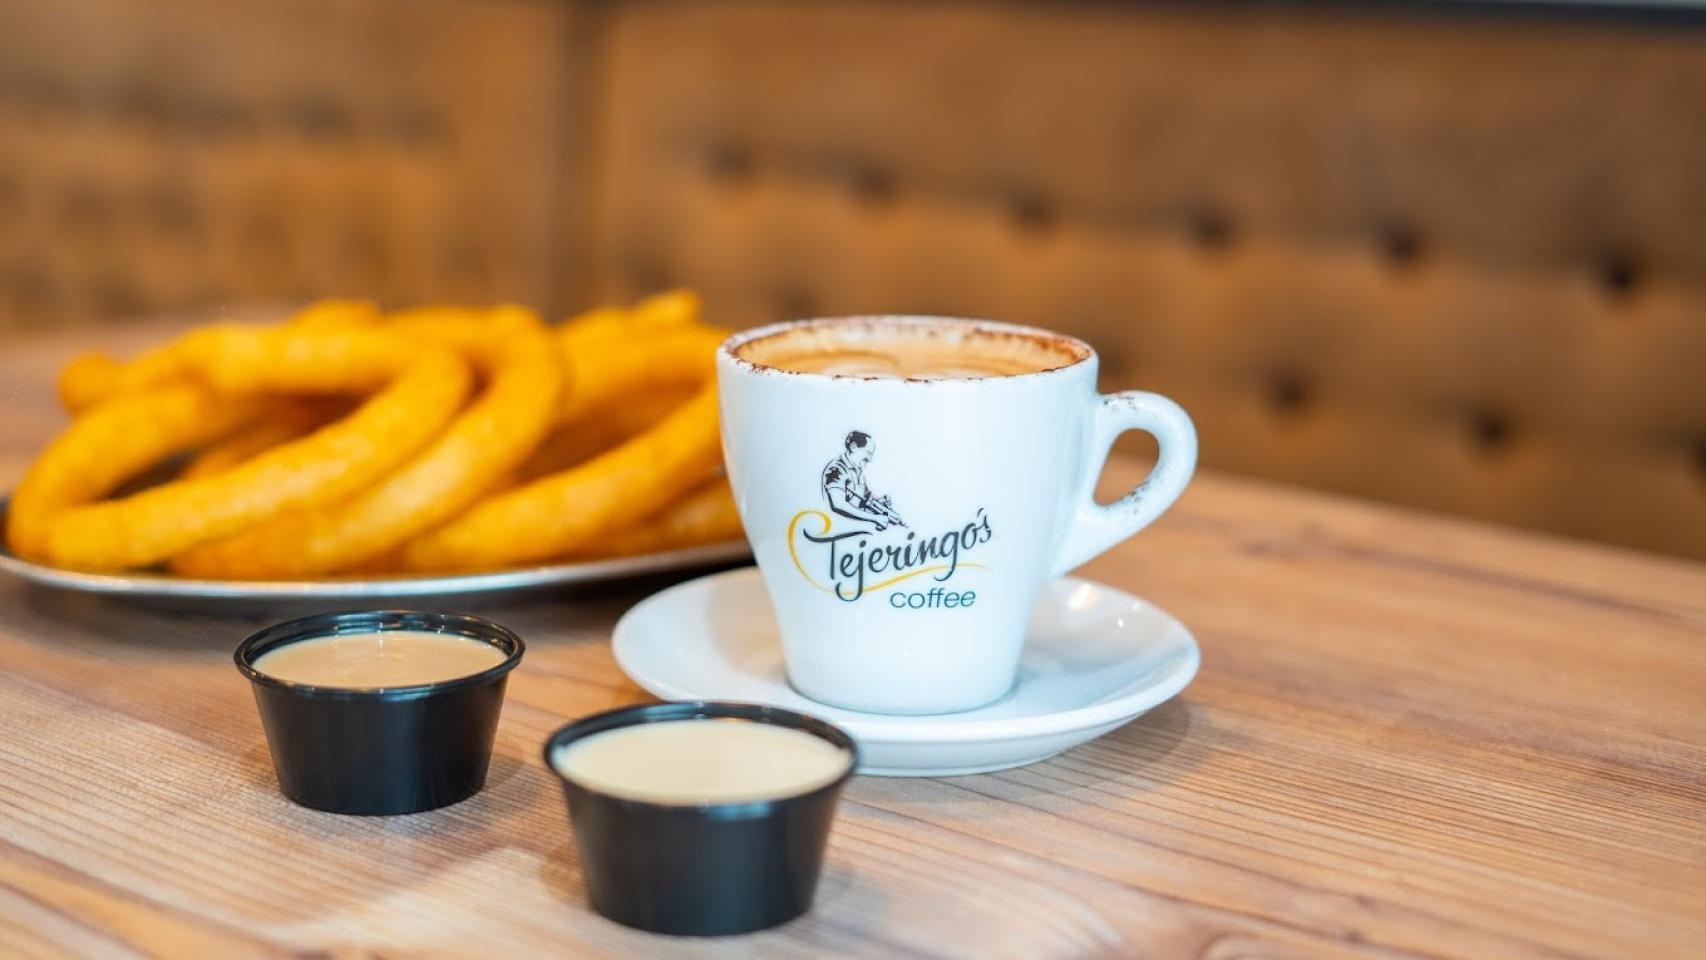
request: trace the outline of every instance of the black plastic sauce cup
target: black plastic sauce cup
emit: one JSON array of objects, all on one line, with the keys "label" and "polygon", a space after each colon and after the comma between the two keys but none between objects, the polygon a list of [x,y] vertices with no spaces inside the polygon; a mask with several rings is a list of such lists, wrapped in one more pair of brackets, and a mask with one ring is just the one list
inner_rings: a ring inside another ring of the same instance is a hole
[{"label": "black plastic sauce cup", "polygon": [[[666,934],[706,936],[746,933],[774,926],[800,916],[811,906],[839,796],[858,763],[857,745],[844,731],[826,722],[784,709],[737,703],[679,702],[625,708],[589,716],[557,730],[544,745],[545,764],[562,780],[584,880],[595,911],[629,927]],[[553,761],[557,749],[594,734],[637,724],[704,719],[730,719],[772,724],[808,732],[847,752],[848,768],[834,781],[800,794],[749,802],[678,805],[621,798],[589,788],[561,774]]]},{"label": "black plastic sauce cup", "polygon": [[[311,616],[274,625],[247,637],[235,651],[236,666],[251,682],[282,793],[291,800],[308,808],[343,814],[381,815],[414,813],[452,804],[474,795],[484,784],[509,672],[519,664],[525,647],[518,635],[497,624],[473,616],[409,611],[369,611]],[[363,689],[312,686],[281,680],[257,671],[252,664],[265,653],[293,642],[337,634],[367,634],[395,629],[459,635],[487,642],[507,654],[503,662],[475,674],[439,682],[411,686]]]}]

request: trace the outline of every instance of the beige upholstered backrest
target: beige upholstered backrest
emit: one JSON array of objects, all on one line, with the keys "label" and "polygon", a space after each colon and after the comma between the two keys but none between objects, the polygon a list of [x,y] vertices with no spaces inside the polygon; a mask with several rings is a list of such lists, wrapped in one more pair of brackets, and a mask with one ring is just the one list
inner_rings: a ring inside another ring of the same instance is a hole
[{"label": "beige upholstered backrest", "polygon": [[224,302],[348,292],[401,303],[433,298],[547,300],[553,295],[561,222],[554,193],[582,86],[570,84],[573,8],[568,4],[461,0],[307,0],[231,3],[211,0],[0,0],[0,328]]},{"label": "beige upholstered backrest", "polygon": [[1106,385],[1169,392],[1198,418],[1207,466],[1622,543],[1706,557],[1706,28],[1669,18],[1565,15],[1544,9],[1286,8],[984,0],[920,3],[842,0],[676,3],[635,0],[318,0],[230,4],[206,0],[0,0],[0,329],[244,300],[359,293],[387,301],[519,299],[556,312],[683,283],[704,291],[714,320],[737,326],[799,315],[891,310],[968,314],[1049,325],[1083,335],[1103,349]]},{"label": "beige upholstered backrest", "polygon": [[716,316],[740,324],[815,312],[928,311],[996,317],[1068,329],[1103,348],[1107,385],[1169,392],[1198,418],[1206,465],[1465,514],[1706,557],[1706,30],[1651,22],[1439,11],[1388,14],[1033,3],[618,3],[606,26],[599,261],[610,296],[681,282],[704,290]]}]

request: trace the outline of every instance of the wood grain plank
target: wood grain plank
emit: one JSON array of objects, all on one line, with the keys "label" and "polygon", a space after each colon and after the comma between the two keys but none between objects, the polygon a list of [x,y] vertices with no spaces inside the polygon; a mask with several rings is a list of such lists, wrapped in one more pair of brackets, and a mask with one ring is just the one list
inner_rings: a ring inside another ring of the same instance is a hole
[{"label": "wood grain plank", "polygon": [[[70,596],[0,580],[0,947],[6,956],[294,953],[485,956],[554,952],[593,957],[1536,957],[1691,957],[1706,937],[1706,566],[1440,518],[1208,474],[1153,528],[1083,572],[1147,596],[1191,625],[1204,649],[1203,672],[1184,696],[1126,727],[1042,765],[948,780],[855,779],[842,806],[816,910],[798,922],[755,936],[703,942],[644,936],[589,912],[556,781],[536,758],[540,742],[565,719],[645,698],[617,669],[607,643],[613,620],[657,582],[468,603],[526,636],[530,653],[512,679],[487,790],[460,806],[406,818],[339,818],[296,808],[278,795],[248,686],[230,665],[230,649],[249,630],[302,609],[239,610]],[[0,407],[0,481],[25,460],[57,420],[40,371],[76,344],[43,342],[0,357],[0,381],[30,386]],[[1110,468],[1109,489],[1130,485],[1143,465],[1122,459]]]}]

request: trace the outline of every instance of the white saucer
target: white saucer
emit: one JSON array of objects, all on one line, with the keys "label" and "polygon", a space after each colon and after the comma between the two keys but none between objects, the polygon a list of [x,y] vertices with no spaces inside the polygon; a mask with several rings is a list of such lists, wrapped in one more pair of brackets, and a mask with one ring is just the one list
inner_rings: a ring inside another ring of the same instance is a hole
[{"label": "white saucer", "polygon": [[992,771],[1037,762],[1115,729],[1181,692],[1198,671],[1199,651],[1190,631],[1168,613],[1131,594],[1080,578],[1063,577],[1046,584],[1035,608],[1016,686],[1005,698],[978,710],[931,716],[891,716],[850,711],[807,699],[787,684],[773,611],[757,570],[749,567],[705,576],[659,592],[636,605],[616,625],[613,641],[615,659],[633,682],[664,700],[735,700],[777,706],[821,717],[849,731],[864,752],[860,773],[889,776],[945,776]]}]

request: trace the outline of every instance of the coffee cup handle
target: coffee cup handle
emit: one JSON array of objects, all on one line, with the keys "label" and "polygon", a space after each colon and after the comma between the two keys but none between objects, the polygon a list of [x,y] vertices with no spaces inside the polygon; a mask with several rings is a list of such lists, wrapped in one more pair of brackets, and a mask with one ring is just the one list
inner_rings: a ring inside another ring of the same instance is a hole
[{"label": "coffee cup handle", "polygon": [[[1086,450],[1087,461],[1075,499],[1076,510],[1057,556],[1053,575],[1062,575],[1140,531],[1167,510],[1181,494],[1193,475],[1197,457],[1197,436],[1190,418],[1180,406],[1162,395],[1140,391],[1128,391],[1100,396]],[[1156,437],[1160,454],[1151,472],[1135,489],[1106,507],[1095,502],[1095,489],[1115,438],[1129,430],[1142,430]]]}]

